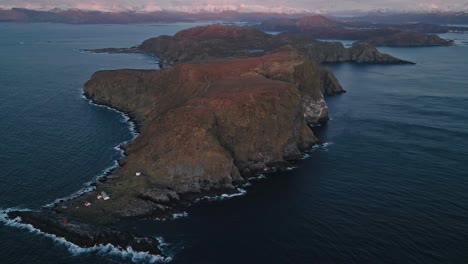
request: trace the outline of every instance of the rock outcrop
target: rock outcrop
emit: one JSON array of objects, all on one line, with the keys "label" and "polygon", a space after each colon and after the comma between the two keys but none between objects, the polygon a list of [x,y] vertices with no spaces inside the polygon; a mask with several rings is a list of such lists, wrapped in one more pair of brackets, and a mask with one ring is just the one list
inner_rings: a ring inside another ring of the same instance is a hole
[{"label": "rock outcrop", "polygon": [[[97,191],[106,191],[112,198],[107,201],[96,200],[94,191],[74,200],[58,204],[53,210],[83,221],[99,224],[111,223],[123,218],[162,215],[171,212],[188,196],[200,196],[210,192],[231,191],[248,176],[275,168],[287,166],[290,160],[299,159],[303,152],[317,142],[309,126],[328,119],[328,110],[322,93],[334,94],[344,92],[329,71],[300,55],[293,48],[286,48],[280,52],[259,57],[179,64],[162,70],[118,70],[97,72],[85,85],[85,95],[98,103],[108,105],[131,114],[140,125],[141,133],[136,139],[125,146],[127,157],[120,161],[121,166],[110,174],[107,181],[97,184]],[[90,201],[93,206],[83,207],[84,201]]]},{"label": "rock outcrop", "polygon": [[453,44],[453,40],[446,40],[439,37],[440,36],[413,32],[400,32],[393,34],[384,36],[372,37],[362,41],[374,46],[449,46]]}]

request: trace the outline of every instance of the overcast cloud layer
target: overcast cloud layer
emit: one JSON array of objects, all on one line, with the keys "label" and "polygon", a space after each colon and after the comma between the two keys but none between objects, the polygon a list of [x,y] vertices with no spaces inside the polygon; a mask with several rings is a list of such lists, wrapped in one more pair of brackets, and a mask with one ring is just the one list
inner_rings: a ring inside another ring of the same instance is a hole
[{"label": "overcast cloud layer", "polygon": [[418,10],[466,11],[468,8],[468,4],[467,0],[390,0],[383,1],[373,0],[262,0],[243,0],[237,1],[215,0],[197,0],[193,1],[181,0],[76,0],[0,0],[0,8],[8,9],[14,7],[20,7],[32,9],[47,10],[55,8],[65,9],[74,8],[90,10],[109,11],[130,11],[148,12],[162,10],[172,10],[193,12],[202,11],[211,11],[234,10],[246,12],[253,11],[278,12],[299,12],[303,11],[314,12],[327,12],[360,10],[364,11],[381,9],[390,10],[405,10],[409,11]]}]

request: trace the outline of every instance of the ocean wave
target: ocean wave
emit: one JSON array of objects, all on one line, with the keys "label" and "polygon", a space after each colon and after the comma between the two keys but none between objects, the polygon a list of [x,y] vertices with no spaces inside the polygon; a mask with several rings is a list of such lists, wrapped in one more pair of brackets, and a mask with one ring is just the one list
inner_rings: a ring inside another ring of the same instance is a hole
[{"label": "ocean wave", "polygon": [[195,199],[195,203],[202,201],[220,201],[233,198],[236,197],[245,195],[247,192],[245,189],[241,188],[237,188],[237,190],[238,192],[230,194],[223,194],[215,196],[206,196],[199,198]]},{"label": "ocean wave", "polygon": [[[325,142],[323,143],[314,145],[312,148],[312,151],[319,150],[328,151],[330,146],[334,144],[333,142]],[[304,159],[310,157],[310,155],[311,154],[308,153],[304,154]]]},{"label": "ocean wave", "polygon": [[184,211],[177,213],[173,213],[170,217],[156,218],[153,219],[159,221],[174,220],[182,218],[188,217],[188,213],[185,211]]},{"label": "ocean wave", "polygon": [[[58,198],[51,203],[47,204],[42,207],[46,208],[50,208],[61,202],[71,200],[76,198],[84,194],[92,191],[96,189],[96,188],[93,184],[97,182],[107,175],[111,171],[119,166],[118,160],[114,160],[112,165],[104,169],[101,173],[94,177],[91,181],[84,183],[84,187],[73,193],[65,197]],[[123,123],[127,123],[132,136],[133,137],[129,140],[124,141],[113,147],[114,150],[118,151],[119,155],[119,159],[124,157],[124,153],[123,146],[129,142],[135,139],[139,134],[136,129],[136,125],[131,119],[129,115],[116,109],[110,107],[105,105],[96,104],[91,100],[87,98],[84,94],[80,94],[82,98],[88,101],[88,103],[94,106],[105,108],[121,115]]]},{"label": "ocean wave", "polygon": [[[142,262],[147,263],[169,263],[173,258],[159,255],[155,255],[145,252],[134,251],[130,246],[126,248],[122,248],[109,244],[102,244],[87,248],[84,248],[66,240],[65,238],[44,232],[36,228],[30,224],[26,224],[21,222],[19,217],[13,219],[9,219],[7,213],[13,211],[32,211],[28,209],[22,209],[11,208],[7,209],[0,209],[0,222],[4,223],[7,226],[25,230],[51,239],[59,245],[63,246],[74,256],[91,253],[110,255],[120,257],[125,259],[129,259],[133,262],[138,263]],[[163,242],[162,238],[156,239]]]},{"label": "ocean wave", "polygon": [[290,167],[286,167],[285,170],[287,171],[291,171],[299,167],[297,166],[288,166]]},{"label": "ocean wave", "polygon": [[188,213],[184,211],[180,213],[175,213],[173,214],[171,219],[176,219],[188,217]]},{"label": "ocean wave", "polygon": [[156,239],[158,242],[161,248],[163,248],[169,245],[171,245],[165,241],[163,237],[159,236],[157,237],[156,238]]},{"label": "ocean wave", "polygon": [[266,176],[263,174],[258,174],[258,175],[251,177],[247,178],[248,181],[254,181],[259,180],[266,179]]}]

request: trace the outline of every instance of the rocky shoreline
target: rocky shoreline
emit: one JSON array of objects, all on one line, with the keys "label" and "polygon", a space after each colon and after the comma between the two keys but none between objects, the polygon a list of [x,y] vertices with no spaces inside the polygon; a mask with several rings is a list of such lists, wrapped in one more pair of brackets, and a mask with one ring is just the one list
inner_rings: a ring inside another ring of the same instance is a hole
[{"label": "rocky shoreline", "polygon": [[[84,86],[84,96],[96,104],[108,106],[126,114],[136,126],[139,136],[122,146],[124,157],[118,161],[119,165],[95,183],[95,189],[70,200],[64,200],[39,212],[14,211],[6,213],[10,219],[20,218],[23,223],[30,224],[44,232],[60,236],[77,245],[86,248],[101,244],[111,244],[120,248],[130,247],[134,250],[157,255],[162,255],[157,240],[120,231],[113,228],[119,221],[146,218],[165,218],[184,209],[194,201],[202,197],[235,192],[250,176],[288,167],[319,141],[310,128],[328,121],[328,109],[324,98],[345,92],[330,70],[319,64],[326,62],[386,63],[391,64],[411,63],[379,52],[374,48],[366,44],[345,49],[341,44],[317,42],[301,35],[281,35],[274,38],[254,29],[214,25],[205,27],[198,27],[180,32],[173,37],[163,36],[145,41],[141,46],[127,49],[104,49],[97,52],[139,52],[159,56],[163,62],[161,70],[113,70],[96,72]],[[247,48],[263,49],[259,54],[246,53]],[[98,197],[102,192],[109,194],[109,201]]]},{"label": "rocky shoreline", "polygon": [[138,252],[146,252],[149,254],[164,257],[159,247],[159,243],[155,238],[145,237],[138,237],[132,234],[105,227],[89,225],[82,222],[77,222],[65,216],[57,214],[51,211],[43,211],[39,212],[27,211],[13,211],[7,213],[10,219],[20,218],[21,222],[29,224],[45,233],[53,234],[58,237],[64,237],[68,241],[78,246],[85,248],[91,248],[100,245],[105,245],[110,244],[119,249],[125,250],[129,247]]}]

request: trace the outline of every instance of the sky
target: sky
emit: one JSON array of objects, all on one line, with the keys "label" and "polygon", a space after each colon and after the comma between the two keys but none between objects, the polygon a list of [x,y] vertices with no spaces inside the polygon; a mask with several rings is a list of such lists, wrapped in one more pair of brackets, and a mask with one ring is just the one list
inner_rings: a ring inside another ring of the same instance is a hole
[{"label": "sky", "polygon": [[349,11],[358,10],[362,11],[377,10],[411,11],[416,10],[468,11],[468,0],[354,0],[237,0],[233,1],[223,0],[196,0],[192,1],[186,0],[0,0],[0,8],[7,9],[14,7],[19,7],[40,10],[48,10],[56,8],[65,9],[75,8],[89,10],[109,11],[111,12],[126,11],[149,12],[163,10],[170,10],[194,12],[203,11],[212,11],[235,10],[245,12],[257,11],[272,12],[314,12],[323,13],[341,11]]}]

